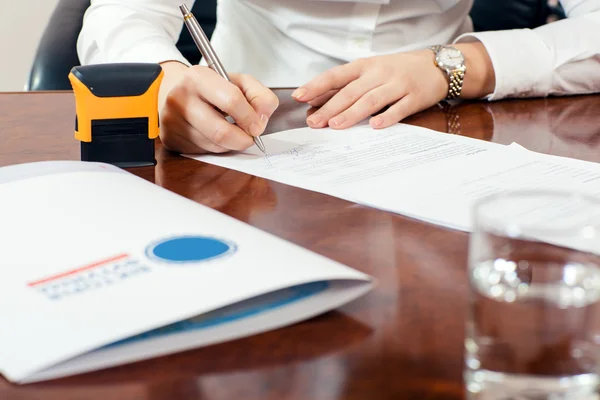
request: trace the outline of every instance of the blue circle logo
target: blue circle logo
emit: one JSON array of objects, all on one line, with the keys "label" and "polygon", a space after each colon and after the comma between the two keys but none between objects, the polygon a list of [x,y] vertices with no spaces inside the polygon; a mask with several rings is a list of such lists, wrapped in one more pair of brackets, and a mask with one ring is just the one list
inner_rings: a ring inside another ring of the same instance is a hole
[{"label": "blue circle logo", "polygon": [[156,261],[180,264],[185,264],[203,262],[226,256],[236,251],[236,246],[232,243],[224,240],[211,237],[199,236],[182,236],[159,241],[152,244],[147,248],[146,253],[148,257]]}]

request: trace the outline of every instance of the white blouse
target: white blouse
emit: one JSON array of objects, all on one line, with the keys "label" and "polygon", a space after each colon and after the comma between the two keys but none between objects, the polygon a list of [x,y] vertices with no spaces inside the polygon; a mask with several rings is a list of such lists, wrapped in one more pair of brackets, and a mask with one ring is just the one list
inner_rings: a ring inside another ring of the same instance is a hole
[{"label": "white blouse", "polygon": [[[469,15],[473,0],[218,0],[217,23],[211,42],[228,73],[249,73],[269,87],[296,87],[302,85],[324,70],[358,58],[424,48],[430,45],[472,40],[481,40],[491,57],[496,76],[496,89],[489,99],[600,92],[600,0],[560,0],[568,18],[531,30],[527,29],[493,32],[474,33]],[[182,0],[91,0],[78,42],[78,53],[82,64],[113,62],[157,62],[177,60],[189,65],[175,46],[183,27],[182,16],[178,7]],[[186,0],[190,9],[195,1]]]}]

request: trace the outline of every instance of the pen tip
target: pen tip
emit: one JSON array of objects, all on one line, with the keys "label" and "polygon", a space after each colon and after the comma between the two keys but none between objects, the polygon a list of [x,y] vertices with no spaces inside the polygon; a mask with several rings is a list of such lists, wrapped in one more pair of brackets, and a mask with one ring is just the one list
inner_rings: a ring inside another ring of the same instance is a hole
[{"label": "pen tip", "polygon": [[255,143],[260,150],[265,154],[266,154],[266,149],[260,137],[255,137]]}]

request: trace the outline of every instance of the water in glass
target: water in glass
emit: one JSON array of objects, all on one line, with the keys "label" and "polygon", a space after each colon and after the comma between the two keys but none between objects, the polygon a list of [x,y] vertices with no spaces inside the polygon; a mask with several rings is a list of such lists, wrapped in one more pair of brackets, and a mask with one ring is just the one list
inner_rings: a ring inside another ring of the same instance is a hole
[{"label": "water in glass", "polygon": [[[521,235],[526,229],[516,230],[521,234],[512,234],[505,229],[493,229],[481,223],[471,237],[469,274],[470,294],[465,340],[465,383],[468,398],[474,400],[492,399],[496,400],[523,399],[579,400],[598,399],[600,347],[600,257],[590,252]],[[565,243],[575,244],[575,231],[564,228],[546,234],[547,238],[554,239],[564,234],[568,237]]]}]

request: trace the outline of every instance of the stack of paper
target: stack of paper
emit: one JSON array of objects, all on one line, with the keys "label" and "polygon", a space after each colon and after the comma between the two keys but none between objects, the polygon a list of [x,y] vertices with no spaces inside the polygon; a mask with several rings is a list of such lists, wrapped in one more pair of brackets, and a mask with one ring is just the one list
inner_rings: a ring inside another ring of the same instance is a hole
[{"label": "stack of paper", "polygon": [[0,371],[8,380],[21,383],[56,378],[149,358],[255,334],[297,322],[338,307],[366,293],[374,283],[369,276],[318,255],[187,199],[110,165],[78,162],[43,162],[0,168],[0,242],[4,244],[0,259]]},{"label": "stack of paper", "polygon": [[600,194],[600,164],[534,153],[519,146],[506,146],[466,137],[446,134],[427,129],[404,124],[398,124],[383,130],[374,130],[363,125],[344,130],[300,128],[265,136],[263,140],[269,152],[266,156],[253,146],[245,152],[214,155],[187,156],[197,160],[217,165],[396,213],[458,230],[470,231],[472,227],[472,207],[474,202],[488,195],[516,189],[558,189],[590,194]]}]

